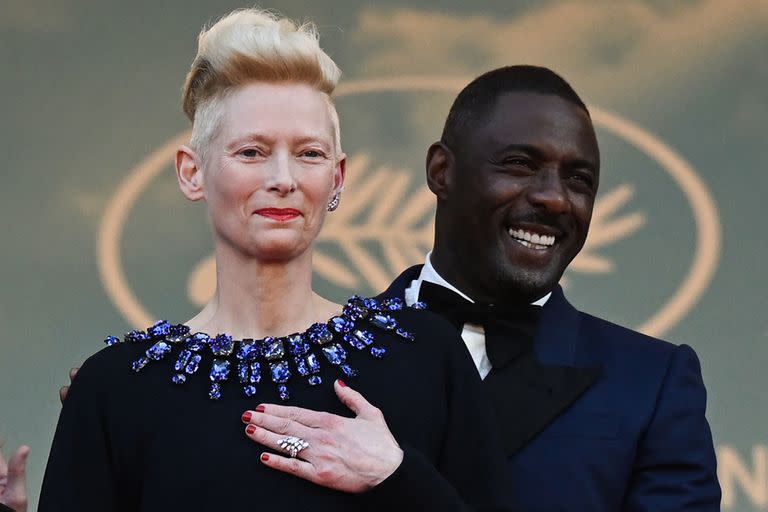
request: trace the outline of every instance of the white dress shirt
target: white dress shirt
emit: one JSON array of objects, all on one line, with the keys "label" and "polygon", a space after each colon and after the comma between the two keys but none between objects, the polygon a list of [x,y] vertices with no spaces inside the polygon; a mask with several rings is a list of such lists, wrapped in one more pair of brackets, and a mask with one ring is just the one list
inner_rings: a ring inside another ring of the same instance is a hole
[{"label": "white dress shirt", "polygon": [[[482,379],[486,377],[492,368],[487,355],[485,344],[485,335],[483,326],[469,323],[464,323],[461,335],[468,349]],[[470,302],[474,302],[473,300],[439,275],[431,263],[431,252],[426,255],[424,265],[418,278],[412,281],[410,285],[404,292],[405,303],[410,306],[417,301],[422,281],[430,282],[444,287],[458,294]],[[552,294],[548,294],[531,304],[543,306]]]}]

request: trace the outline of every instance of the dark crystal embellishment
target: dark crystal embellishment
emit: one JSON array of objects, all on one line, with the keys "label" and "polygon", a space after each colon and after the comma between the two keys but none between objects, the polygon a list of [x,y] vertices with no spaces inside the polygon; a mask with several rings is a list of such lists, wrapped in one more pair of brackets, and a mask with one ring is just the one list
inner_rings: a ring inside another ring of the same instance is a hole
[{"label": "dark crystal embellishment", "polygon": [[322,347],[322,351],[330,363],[336,365],[343,364],[346,360],[347,354],[345,349],[340,345],[336,343]]},{"label": "dark crystal embellishment", "polygon": [[[253,397],[257,392],[257,385],[261,380],[262,365],[267,365],[264,372],[277,385],[277,393],[282,401],[290,398],[288,383],[295,373],[304,378],[309,385],[316,386],[323,383],[321,358],[337,368],[347,378],[357,377],[358,371],[348,363],[350,347],[367,352],[373,359],[382,359],[389,354],[390,349],[375,342],[384,339],[390,339],[372,328],[388,331],[405,340],[414,340],[414,335],[398,325],[394,312],[406,308],[401,298],[390,298],[381,300],[352,296],[344,306],[341,314],[333,317],[325,323],[314,323],[306,331],[279,338],[267,337],[261,340],[245,339],[236,342],[230,335],[220,334],[213,338],[204,333],[191,334],[188,326],[160,320],[144,331],[132,330],[121,339],[111,336],[103,340],[108,347],[125,341],[131,343],[148,342],[145,353],[130,365],[137,373],[153,361],[159,361],[172,354],[174,372],[169,380],[176,385],[184,384],[199,368],[204,358],[210,358],[210,363],[206,362],[211,383],[208,396],[213,400],[221,398],[223,382],[236,379],[246,397]],[[417,302],[410,307],[416,309],[424,308],[425,304]]]},{"label": "dark crystal embellishment", "polygon": [[227,379],[229,375],[230,367],[230,363],[228,360],[220,359],[214,359],[209,376],[210,380],[213,382],[221,382]]},{"label": "dark crystal embellishment", "polygon": [[291,373],[287,361],[281,361],[276,363],[270,363],[270,367],[271,377],[274,383],[284,383],[288,381],[291,377]]},{"label": "dark crystal embellishment", "polygon": [[171,326],[170,323],[164,320],[160,320],[151,326],[147,331],[148,335],[153,338],[157,338],[166,336],[170,331]]},{"label": "dark crystal embellishment", "polygon": [[371,323],[377,327],[386,330],[391,330],[397,328],[397,323],[395,319],[389,315],[380,313],[376,313],[370,320]]},{"label": "dark crystal embellishment", "polygon": [[105,338],[104,343],[108,346],[112,346],[120,342],[120,339],[114,336],[107,336],[109,337]]},{"label": "dark crystal embellishment", "polygon": [[333,335],[332,333],[326,324],[319,323],[315,323],[309,328],[307,332],[309,339],[313,344],[322,345],[329,343],[333,340]]},{"label": "dark crystal embellishment", "polygon": [[284,357],[285,353],[283,338],[274,338],[268,337],[263,340],[263,355],[266,360],[271,361],[281,360]]},{"label": "dark crystal embellishment", "polygon": [[252,339],[245,339],[239,342],[239,347],[236,353],[236,357],[238,360],[249,361],[257,358],[260,352],[258,343]]},{"label": "dark crystal embellishment", "polygon": [[342,316],[337,316],[330,319],[330,325],[334,331],[341,334],[346,333],[350,331],[354,328],[354,322]]}]

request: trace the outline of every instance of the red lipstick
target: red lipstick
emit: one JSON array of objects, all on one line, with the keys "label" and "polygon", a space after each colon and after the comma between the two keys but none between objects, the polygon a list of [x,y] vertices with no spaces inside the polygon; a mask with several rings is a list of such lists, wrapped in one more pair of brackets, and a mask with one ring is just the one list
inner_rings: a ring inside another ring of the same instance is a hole
[{"label": "red lipstick", "polygon": [[289,208],[263,208],[255,211],[256,214],[278,221],[282,222],[291,220],[301,215],[301,212],[295,209]]}]

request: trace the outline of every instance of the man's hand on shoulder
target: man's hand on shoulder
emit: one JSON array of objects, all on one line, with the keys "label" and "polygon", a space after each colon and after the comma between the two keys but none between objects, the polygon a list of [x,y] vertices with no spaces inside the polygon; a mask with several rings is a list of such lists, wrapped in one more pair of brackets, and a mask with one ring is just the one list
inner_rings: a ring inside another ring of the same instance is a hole
[{"label": "man's hand on shoulder", "polygon": [[[62,404],[63,404],[65,400],[69,390],[69,385],[65,385],[60,388],[59,393],[59,397]],[[70,370],[69,374],[70,386],[73,381],[80,367],[75,367]]]}]

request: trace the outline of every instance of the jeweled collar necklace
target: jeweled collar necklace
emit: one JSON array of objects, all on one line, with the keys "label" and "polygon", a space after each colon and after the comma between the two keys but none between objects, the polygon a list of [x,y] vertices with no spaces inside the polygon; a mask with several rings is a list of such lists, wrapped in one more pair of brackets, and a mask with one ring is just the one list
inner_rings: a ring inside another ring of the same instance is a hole
[{"label": "jeweled collar necklace", "polygon": [[[313,386],[321,384],[319,352],[346,377],[354,377],[358,372],[347,363],[347,346],[361,351],[366,350],[372,358],[383,359],[389,351],[386,347],[377,345],[374,334],[367,329],[372,327],[381,331],[391,331],[404,341],[414,341],[414,335],[402,328],[390,313],[407,308],[400,298],[391,298],[382,300],[352,296],[344,306],[341,315],[335,316],[325,323],[315,323],[303,332],[281,337],[234,340],[229,334],[219,334],[213,337],[201,332],[191,333],[189,327],[183,324],[173,325],[162,319],[144,331],[132,330],[121,339],[113,336],[106,337],[105,342],[109,347],[121,343],[152,343],[143,356],[132,363],[132,370],[139,372],[152,361],[161,361],[171,354],[176,356],[171,382],[178,385],[185,383],[188,377],[196,373],[206,354],[213,355],[209,375],[211,386],[208,396],[213,400],[221,397],[221,384],[229,379],[233,369],[246,397],[255,396],[264,369],[275,383],[281,400],[288,400],[290,395],[287,383],[296,373]],[[424,310],[425,304],[418,302],[409,307]]]}]

